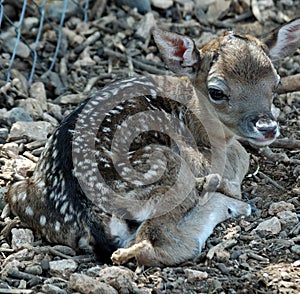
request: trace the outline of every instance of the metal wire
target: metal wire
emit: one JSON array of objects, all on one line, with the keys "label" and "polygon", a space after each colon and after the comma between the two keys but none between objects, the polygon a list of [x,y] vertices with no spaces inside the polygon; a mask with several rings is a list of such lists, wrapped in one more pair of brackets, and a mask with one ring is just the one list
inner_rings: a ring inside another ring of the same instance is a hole
[{"label": "metal wire", "polygon": [[[59,17],[59,21],[58,25],[54,20],[48,18],[45,10],[47,3],[54,2],[50,0],[30,0],[32,1],[24,0],[22,1],[0,0],[0,45],[5,42],[5,38],[1,38],[7,31],[13,27],[16,33],[16,36],[11,36],[15,42],[13,45],[13,49],[8,50],[5,46],[0,46],[0,54],[4,53],[11,54],[8,66],[1,64],[1,60],[5,60],[0,58],[0,66],[5,74],[5,79],[8,83],[11,79],[11,72],[14,67],[18,48],[20,41],[27,46],[30,51],[30,55],[27,60],[31,64],[31,68],[28,79],[30,85],[36,77],[36,67],[39,62],[38,46],[42,36],[45,23],[49,23],[56,33],[57,35],[57,41],[55,45],[55,49],[52,57],[50,67],[44,71],[54,71],[61,44],[62,38],[62,29],[66,18],[66,14],[69,2],[72,1],[79,9],[82,14],[82,20],[87,23],[88,17],[89,0],[61,0],[63,7]],[[22,28],[24,24],[24,19],[28,16],[32,15],[32,11],[37,11],[38,15],[37,16],[39,20],[34,42],[31,46],[29,40],[25,39],[28,37],[22,34]],[[17,5],[19,9],[18,8],[17,22],[12,19],[5,13],[5,4]]]}]

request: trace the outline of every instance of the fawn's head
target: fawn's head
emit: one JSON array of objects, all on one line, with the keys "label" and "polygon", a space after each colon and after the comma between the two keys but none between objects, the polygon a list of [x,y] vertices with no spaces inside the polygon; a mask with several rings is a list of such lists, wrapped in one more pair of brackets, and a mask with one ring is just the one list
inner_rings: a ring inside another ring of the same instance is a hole
[{"label": "fawn's head", "polygon": [[271,61],[282,58],[294,52],[300,45],[300,19],[297,19],[275,30],[262,39],[247,35],[235,33],[230,31],[211,41],[202,48],[197,49],[193,40],[186,36],[156,29],[153,33],[157,45],[168,67],[176,74],[187,76],[191,79],[196,89],[204,93],[207,99],[199,103],[208,103],[210,109],[214,110],[220,121],[225,125],[227,132],[243,138],[256,145],[263,146],[272,143],[279,134],[278,124],[270,111],[274,94],[280,82],[280,79]]}]

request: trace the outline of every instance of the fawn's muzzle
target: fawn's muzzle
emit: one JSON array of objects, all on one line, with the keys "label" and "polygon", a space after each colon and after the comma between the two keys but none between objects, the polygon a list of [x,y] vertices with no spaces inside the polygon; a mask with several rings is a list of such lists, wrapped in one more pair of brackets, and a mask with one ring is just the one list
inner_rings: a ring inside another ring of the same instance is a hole
[{"label": "fawn's muzzle", "polygon": [[272,114],[268,112],[269,113],[259,114],[250,116],[245,120],[247,120],[248,130],[248,141],[256,145],[262,146],[271,144],[279,135],[279,128],[277,123],[275,119]]}]

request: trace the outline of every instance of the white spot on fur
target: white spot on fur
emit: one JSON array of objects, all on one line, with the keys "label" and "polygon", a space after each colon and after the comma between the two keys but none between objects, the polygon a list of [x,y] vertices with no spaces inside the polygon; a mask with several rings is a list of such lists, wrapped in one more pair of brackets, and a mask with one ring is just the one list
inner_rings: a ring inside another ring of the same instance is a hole
[{"label": "white spot on fur", "polygon": [[46,224],[46,220],[47,220],[45,216],[43,215],[41,215],[40,218],[40,222],[41,226],[44,226]]},{"label": "white spot on fur", "polygon": [[60,230],[60,226],[61,226],[60,222],[56,221],[55,224],[55,231],[59,232]]},{"label": "white spot on fur", "polygon": [[33,216],[33,214],[34,214],[31,206],[27,206],[25,210],[25,214],[30,215],[28,216]]},{"label": "white spot on fur", "polygon": [[21,192],[18,197],[19,200],[21,201],[25,201],[27,196],[26,193],[27,192]]}]

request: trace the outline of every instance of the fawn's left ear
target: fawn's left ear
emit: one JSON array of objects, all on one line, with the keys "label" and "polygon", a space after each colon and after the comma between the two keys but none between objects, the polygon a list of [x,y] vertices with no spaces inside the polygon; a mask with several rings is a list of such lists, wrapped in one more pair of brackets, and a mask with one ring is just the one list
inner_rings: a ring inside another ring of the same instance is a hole
[{"label": "fawn's left ear", "polygon": [[196,76],[200,63],[200,55],[199,51],[196,47],[194,41],[188,37],[177,33],[155,29],[153,32],[154,39],[161,54],[165,62],[171,71],[179,75],[189,76],[192,80]]},{"label": "fawn's left ear", "polygon": [[269,55],[272,60],[278,60],[283,58],[294,53],[300,46],[300,17],[278,28],[266,35],[266,36],[262,37],[262,41],[269,47]]}]

